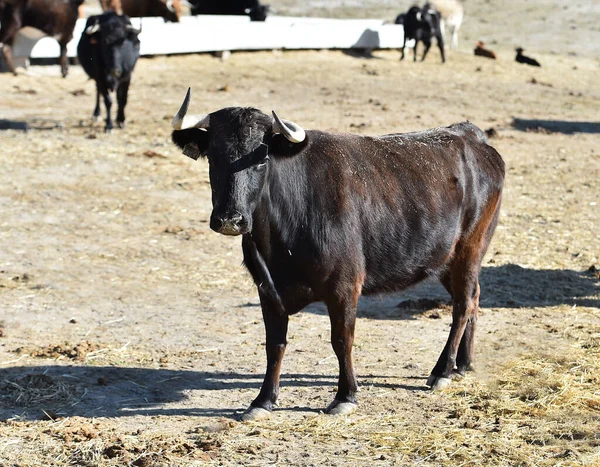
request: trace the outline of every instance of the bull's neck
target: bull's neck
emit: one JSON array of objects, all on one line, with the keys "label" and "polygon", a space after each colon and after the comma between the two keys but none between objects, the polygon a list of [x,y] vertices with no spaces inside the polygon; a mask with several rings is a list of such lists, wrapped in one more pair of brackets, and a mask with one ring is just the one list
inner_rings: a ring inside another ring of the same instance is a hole
[{"label": "bull's neck", "polygon": [[270,237],[277,236],[285,243],[293,241],[292,237],[306,224],[305,216],[307,209],[306,203],[310,197],[308,192],[309,188],[307,181],[307,171],[305,157],[301,154],[289,157],[271,157],[269,170],[259,203],[254,216],[254,230],[266,234]]}]

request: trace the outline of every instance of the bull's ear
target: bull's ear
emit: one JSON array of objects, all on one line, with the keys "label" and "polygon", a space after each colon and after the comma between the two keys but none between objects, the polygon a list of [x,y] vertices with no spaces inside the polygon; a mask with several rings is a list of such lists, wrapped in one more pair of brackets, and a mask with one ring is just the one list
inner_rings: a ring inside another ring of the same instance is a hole
[{"label": "bull's ear", "polygon": [[172,132],[172,141],[183,150],[183,154],[195,160],[202,156],[206,155],[206,150],[207,152],[209,138],[208,131],[196,128],[189,128],[191,129],[177,130]]}]

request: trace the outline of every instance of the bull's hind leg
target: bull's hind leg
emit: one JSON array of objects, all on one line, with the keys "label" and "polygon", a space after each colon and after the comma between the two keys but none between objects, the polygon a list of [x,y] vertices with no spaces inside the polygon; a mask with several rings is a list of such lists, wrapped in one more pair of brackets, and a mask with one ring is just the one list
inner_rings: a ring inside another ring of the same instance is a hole
[{"label": "bull's hind leg", "polygon": [[[478,312],[479,296],[479,284],[477,284],[476,294],[474,298],[475,302],[475,306],[472,315],[468,318],[464,333],[460,343],[457,356],[456,368],[452,374],[454,376],[460,377],[464,376],[467,370],[472,370],[471,361],[472,363],[473,344]],[[453,297],[452,284],[452,279],[450,271],[444,271],[440,276],[440,281],[452,298]]]},{"label": "bull's hind leg", "polygon": [[473,298],[473,310],[471,314],[468,318],[466,326],[459,347],[456,360],[456,368],[453,372],[453,375],[460,377],[464,376],[467,371],[472,369],[474,339],[479,309],[479,301],[480,289],[479,284],[477,282],[475,294]]},{"label": "bull's hind leg", "polygon": [[451,294],[453,303],[453,316],[451,330],[446,344],[427,382],[432,389],[442,389],[450,384],[452,373],[462,375],[468,370],[472,362],[474,337],[478,313],[480,289],[478,279],[482,260],[493,234],[498,219],[500,203],[500,195],[490,202],[473,232],[468,236],[458,242],[454,257],[447,272],[440,277],[441,281]]},{"label": "bull's hind leg", "polygon": [[475,294],[478,289],[478,280],[479,264],[473,260],[464,262],[459,260],[457,264],[453,264],[451,271],[453,304],[452,325],[447,342],[427,382],[432,389],[442,389],[450,383],[451,375],[456,366],[459,348],[470,318],[476,314],[476,307]]}]

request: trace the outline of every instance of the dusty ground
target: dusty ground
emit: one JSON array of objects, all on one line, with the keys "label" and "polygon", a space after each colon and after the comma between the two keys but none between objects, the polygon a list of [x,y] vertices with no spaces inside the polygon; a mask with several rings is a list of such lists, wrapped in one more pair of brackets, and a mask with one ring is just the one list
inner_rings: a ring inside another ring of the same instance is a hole
[{"label": "dusty ground", "polygon": [[[600,291],[599,287],[600,99],[597,59],[538,54],[545,67],[536,70],[505,60],[495,63],[454,51],[443,68],[434,50],[425,64],[399,63],[397,52],[380,52],[370,61],[339,52],[238,53],[225,63],[209,56],[164,57],[140,60],[130,95],[127,129],[105,136],[101,124],[90,124],[94,88],[77,66],[66,80],[58,77],[58,67],[35,67],[25,76],[0,75],[0,118],[29,121],[33,129],[27,133],[8,131],[1,134],[0,207],[0,323],[0,465],[372,465],[469,465],[599,465],[600,459]],[[482,307],[477,344],[478,372],[442,395],[425,392],[425,380],[446,339],[450,318],[444,291],[436,284],[427,284],[403,294],[361,300],[354,355],[361,387],[359,412],[339,420],[319,414],[333,396],[338,368],[328,341],[329,327],[323,305],[315,305],[292,319],[279,408],[267,424],[240,424],[234,418],[257,394],[264,366],[264,336],[257,296],[241,264],[240,241],[211,233],[207,221],[211,210],[206,164],[183,157],[169,142],[169,123],[189,85],[193,88],[192,109],[200,113],[232,105],[252,105],[315,128],[370,134],[423,129],[467,119],[498,134],[490,141],[506,159],[507,175],[502,217],[482,272]],[[440,300],[443,305],[401,307],[397,303],[426,297]]]}]

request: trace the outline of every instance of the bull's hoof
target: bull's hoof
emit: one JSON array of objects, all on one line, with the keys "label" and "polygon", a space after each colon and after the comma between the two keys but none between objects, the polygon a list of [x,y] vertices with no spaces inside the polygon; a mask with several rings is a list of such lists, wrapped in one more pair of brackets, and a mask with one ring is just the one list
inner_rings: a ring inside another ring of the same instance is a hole
[{"label": "bull's hoof", "polygon": [[271,412],[263,408],[259,407],[255,407],[251,406],[241,415],[240,420],[245,422],[250,421],[256,421],[268,418],[271,414]]},{"label": "bull's hoof", "polygon": [[113,128],[108,128],[108,127],[104,129],[105,134],[111,135],[113,132]]},{"label": "bull's hoof", "polygon": [[430,387],[432,391],[442,390],[448,387],[451,383],[451,378],[440,377],[432,375],[427,379],[426,385]]},{"label": "bull's hoof", "polygon": [[349,414],[353,412],[357,409],[357,404],[350,402],[345,402],[334,399],[330,405],[329,405],[325,411],[326,414],[333,415],[345,415]]},{"label": "bull's hoof", "polygon": [[119,129],[121,129],[125,128],[126,125],[124,121],[120,122],[117,122],[117,125]]}]

